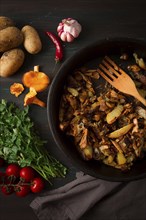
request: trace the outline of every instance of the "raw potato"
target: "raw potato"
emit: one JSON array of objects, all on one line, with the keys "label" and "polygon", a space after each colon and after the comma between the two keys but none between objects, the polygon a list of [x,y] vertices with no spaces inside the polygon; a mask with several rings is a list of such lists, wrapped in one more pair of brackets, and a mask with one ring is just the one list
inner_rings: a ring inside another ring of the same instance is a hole
[{"label": "raw potato", "polygon": [[29,52],[31,54],[36,54],[41,51],[42,47],[42,43],[38,33],[32,26],[27,25],[22,28],[22,32],[24,37],[24,46],[28,53]]},{"label": "raw potato", "polygon": [[0,30],[4,29],[11,26],[15,26],[15,25],[12,19],[9,18],[4,16],[0,16]]},{"label": "raw potato", "polygon": [[20,30],[16,27],[8,27],[0,31],[0,52],[4,52],[14,48],[17,48],[21,43],[22,45],[23,39],[23,35]]},{"label": "raw potato", "polygon": [[3,77],[8,77],[14,74],[22,65],[24,61],[25,56],[23,51],[20,49],[12,49],[12,50],[5,52],[2,56],[0,60],[0,76]]}]

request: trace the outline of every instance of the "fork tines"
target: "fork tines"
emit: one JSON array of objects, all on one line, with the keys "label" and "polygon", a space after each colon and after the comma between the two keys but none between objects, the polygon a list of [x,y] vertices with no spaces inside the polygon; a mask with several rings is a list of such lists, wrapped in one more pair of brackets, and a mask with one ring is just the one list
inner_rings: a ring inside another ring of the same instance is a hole
[{"label": "fork tines", "polygon": [[112,83],[112,80],[113,82],[116,77],[117,79],[119,75],[123,74],[123,72],[121,68],[114,63],[114,61],[112,61],[108,56],[104,56],[106,57],[102,60],[102,64],[99,64],[99,68],[97,70],[101,76],[105,79],[110,83]]},{"label": "fork tines", "polygon": [[137,89],[134,82],[128,74],[114,63],[110,58],[106,56],[102,62],[97,70],[98,73],[108,82],[114,87],[119,90],[119,91],[127,94],[132,96],[136,98],[142,103],[146,106],[146,100],[141,96],[137,90]]}]

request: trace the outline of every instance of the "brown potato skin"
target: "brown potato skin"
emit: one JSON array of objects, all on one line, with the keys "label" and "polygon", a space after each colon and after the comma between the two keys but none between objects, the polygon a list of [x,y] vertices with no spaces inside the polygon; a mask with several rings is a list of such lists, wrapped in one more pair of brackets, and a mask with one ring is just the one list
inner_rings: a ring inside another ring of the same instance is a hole
[{"label": "brown potato skin", "polygon": [[24,47],[28,53],[32,54],[36,54],[41,51],[42,47],[42,43],[39,35],[35,28],[29,25],[27,25],[23,27],[21,31],[22,31],[24,39]]},{"label": "brown potato skin", "polygon": [[21,43],[22,45],[23,39],[23,35],[20,30],[16,27],[8,27],[0,31],[0,52],[4,52],[14,48],[17,48]]},{"label": "brown potato skin", "polygon": [[24,61],[25,55],[23,51],[24,50],[18,49],[13,49],[4,53],[3,54],[1,57],[0,62],[0,76],[3,77],[8,77],[14,74],[22,65]]},{"label": "brown potato skin", "polygon": [[4,16],[0,16],[0,30],[4,29],[11,26],[15,26],[15,25],[12,19],[9,18]]}]

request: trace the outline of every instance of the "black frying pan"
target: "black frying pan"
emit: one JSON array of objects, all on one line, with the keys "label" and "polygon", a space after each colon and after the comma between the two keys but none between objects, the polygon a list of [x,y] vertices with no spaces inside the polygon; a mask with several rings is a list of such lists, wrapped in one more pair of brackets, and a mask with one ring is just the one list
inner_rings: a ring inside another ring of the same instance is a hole
[{"label": "black frying pan", "polygon": [[136,52],[140,56],[146,59],[146,42],[140,40],[132,39],[125,39],[111,39],[101,40],[94,43],[82,49],[75,54],[64,63],[56,75],[51,84],[48,96],[48,104],[47,108],[48,116],[48,120],[51,132],[55,141],[57,145],[71,161],[74,166],[86,173],[95,177],[106,180],[113,181],[127,181],[134,180],[146,177],[146,157],[141,160],[137,161],[133,166],[129,172],[123,172],[115,168],[102,164],[97,161],[84,161],[74,145],[71,140],[62,133],[59,129],[59,123],[58,119],[60,99],[62,94],[64,85],[66,81],[67,76],[76,68],[81,66],[86,65],[93,67],[97,67],[97,65],[101,58],[106,55],[113,56],[115,60],[119,59],[120,55],[124,52],[126,52],[132,56],[133,52]]}]

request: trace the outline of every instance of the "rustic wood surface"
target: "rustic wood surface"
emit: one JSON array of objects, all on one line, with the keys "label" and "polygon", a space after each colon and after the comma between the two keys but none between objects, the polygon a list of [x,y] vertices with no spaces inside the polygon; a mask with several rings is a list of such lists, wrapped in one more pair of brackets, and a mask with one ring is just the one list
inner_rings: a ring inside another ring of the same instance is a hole
[{"label": "rustic wood surface", "polygon": [[[96,40],[112,37],[129,37],[146,40],[146,8],[145,0],[141,0],[137,1],[133,0],[88,0],[68,1],[64,0],[60,1],[46,0],[27,0],[23,1],[17,0],[1,0],[0,7],[0,15],[7,16],[13,19],[18,27],[21,28],[27,24],[34,26],[38,31],[41,37],[43,44],[43,50],[37,55],[27,55],[23,67],[19,70],[17,74],[12,77],[4,79],[0,78],[0,99],[5,98],[9,101],[16,102],[19,106],[23,106],[23,94],[20,98],[16,98],[10,94],[9,89],[10,86],[13,82],[20,81],[23,73],[32,69],[34,65],[40,65],[42,71],[46,72],[52,80],[54,75],[53,70],[55,63],[54,56],[55,58],[55,48],[54,46],[44,33],[47,30],[56,33],[56,28],[58,24],[63,18],[72,17],[78,20],[82,26],[82,31],[79,38],[72,43],[63,43],[64,53],[64,58],[63,62],[81,48]],[[51,153],[63,163],[71,169],[65,179],[53,180],[53,187],[47,186],[51,189],[63,185],[71,180],[75,177],[76,168],[68,161],[56,146],[50,133],[47,121],[47,113],[46,109],[35,106],[31,106],[30,110],[32,119],[35,123],[43,139],[48,140],[48,148]],[[24,220],[28,219],[33,220],[37,219],[29,206],[35,195],[30,195],[23,199],[18,198],[14,195],[8,196],[4,196],[0,193],[0,220],[6,220],[11,219],[20,220]],[[45,102],[47,99],[48,90],[41,95],[41,97]]]}]

